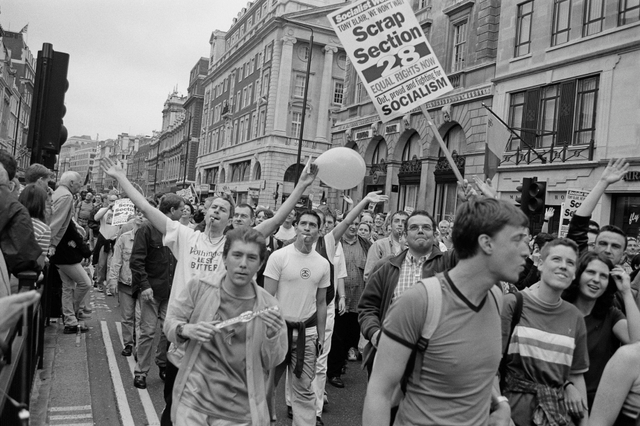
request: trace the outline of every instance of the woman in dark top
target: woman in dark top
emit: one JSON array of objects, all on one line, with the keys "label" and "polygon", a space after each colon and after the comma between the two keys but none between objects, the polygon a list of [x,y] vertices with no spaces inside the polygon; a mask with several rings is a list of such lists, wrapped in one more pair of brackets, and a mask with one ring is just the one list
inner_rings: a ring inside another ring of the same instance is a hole
[{"label": "woman in dark top", "polygon": [[[606,364],[621,344],[640,341],[640,315],[633,296],[630,285],[630,277],[621,266],[613,266],[610,260],[603,255],[592,252],[586,252],[580,257],[575,277],[571,285],[563,294],[563,298],[574,305],[583,313],[587,329],[587,338],[589,358],[589,370],[584,376],[587,388],[588,408],[591,409],[596,392]],[[568,404],[577,403],[579,396],[577,390],[569,383],[565,389],[565,397]],[[618,307],[614,306],[614,296],[617,290],[621,293],[627,318]]]}]

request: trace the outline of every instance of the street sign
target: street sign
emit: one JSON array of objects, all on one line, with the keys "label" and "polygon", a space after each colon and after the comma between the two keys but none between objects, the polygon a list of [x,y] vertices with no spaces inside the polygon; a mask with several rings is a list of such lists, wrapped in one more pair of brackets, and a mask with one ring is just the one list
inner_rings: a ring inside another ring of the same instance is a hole
[{"label": "street sign", "polygon": [[573,215],[577,210],[588,195],[590,191],[578,190],[567,190],[565,200],[562,206],[559,237],[564,238],[567,234],[570,221]]},{"label": "street sign", "polygon": [[402,116],[423,104],[452,90],[453,88],[427,40],[408,0],[363,0],[354,2],[327,16],[330,22],[336,32],[383,122]]}]

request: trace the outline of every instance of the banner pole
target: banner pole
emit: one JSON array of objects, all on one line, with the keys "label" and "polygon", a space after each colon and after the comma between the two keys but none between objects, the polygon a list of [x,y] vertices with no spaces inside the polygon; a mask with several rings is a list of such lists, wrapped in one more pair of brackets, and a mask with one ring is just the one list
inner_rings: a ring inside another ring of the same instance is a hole
[{"label": "banner pole", "polygon": [[453,159],[450,153],[437,128],[433,122],[429,112],[426,107],[426,104],[421,104],[420,107],[421,111],[425,117],[429,126],[430,126],[436,138],[439,143],[440,147],[444,153],[458,181],[462,186],[464,180]]}]

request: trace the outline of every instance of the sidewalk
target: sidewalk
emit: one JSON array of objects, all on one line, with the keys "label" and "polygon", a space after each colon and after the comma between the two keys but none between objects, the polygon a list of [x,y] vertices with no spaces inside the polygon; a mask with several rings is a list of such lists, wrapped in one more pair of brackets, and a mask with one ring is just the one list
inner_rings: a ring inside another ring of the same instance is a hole
[{"label": "sidewalk", "polygon": [[30,409],[32,426],[42,426],[46,425],[57,426],[88,426],[94,424],[92,410],[87,358],[87,352],[85,335],[67,335],[63,334],[64,327],[61,320],[58,319],[45,328],[43,369],[37,370],[31,397]]}]

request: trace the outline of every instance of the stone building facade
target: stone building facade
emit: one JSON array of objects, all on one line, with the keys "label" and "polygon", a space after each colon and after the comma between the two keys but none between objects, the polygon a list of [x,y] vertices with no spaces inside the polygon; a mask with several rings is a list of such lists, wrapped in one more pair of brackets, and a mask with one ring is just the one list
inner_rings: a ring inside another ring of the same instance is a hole
[{"label": "stone building facade", "polygon": [[[331,146],[329,135],[332,112],[338,109],[342,101],[346,56],[325,16],[342,4],[334,1],[316,0],[307,2],[259,0],[242,9],[228,31],[214,31],[210,39],[211,48],[208,73],[206,77],[201,139],[196,180],[199,185],[204,185],[212,193],[230,190],[237,201],[277,208],[292,190],[296,178],[297,156],[303,113],[304,117],[304,131],[301,147],[301,164],[309,156],[317,157]],[[306,110],[303,110],[307,63],[311,59]],[[308,194],[320,199],[323,190],[317,182]],[[314,38],[310,48],[309,41],[312,34]]]}]

